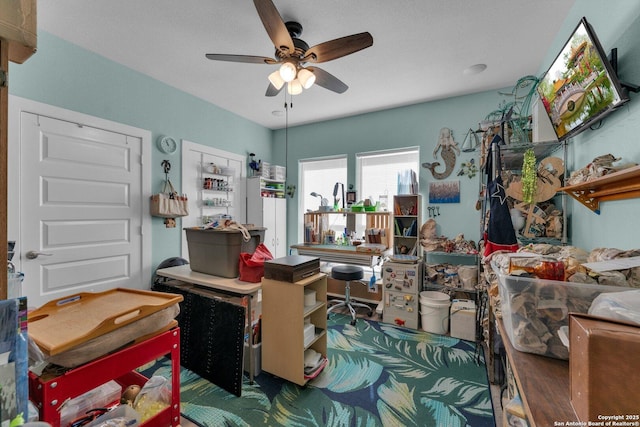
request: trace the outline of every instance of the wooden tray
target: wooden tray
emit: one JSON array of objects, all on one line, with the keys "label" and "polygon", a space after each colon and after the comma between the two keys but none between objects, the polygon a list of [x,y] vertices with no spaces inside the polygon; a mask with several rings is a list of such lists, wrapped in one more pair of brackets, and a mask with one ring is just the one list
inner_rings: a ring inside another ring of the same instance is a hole
[{"label": "wooden tray", "polygon": [[183,295],[160,292],[120,288],[98,293],[81,293],[51,301],[28,314],[28,333],[44,353],[51,356],[65,351],[89,340],[131,323],[183,300]]}]

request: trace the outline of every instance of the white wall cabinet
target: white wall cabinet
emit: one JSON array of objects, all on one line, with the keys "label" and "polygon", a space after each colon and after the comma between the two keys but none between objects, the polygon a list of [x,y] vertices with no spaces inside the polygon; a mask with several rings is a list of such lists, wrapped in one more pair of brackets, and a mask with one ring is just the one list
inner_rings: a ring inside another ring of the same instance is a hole
[{"label": "white wall cabinet", "polygon": [[284,196],[284,181],[272,180],[261,177],[252,177],[247,180],[247,223],[252,224],[257,227],[265,227],[265,244],[275,258],[287,256],[286,221],[286,200]]}]

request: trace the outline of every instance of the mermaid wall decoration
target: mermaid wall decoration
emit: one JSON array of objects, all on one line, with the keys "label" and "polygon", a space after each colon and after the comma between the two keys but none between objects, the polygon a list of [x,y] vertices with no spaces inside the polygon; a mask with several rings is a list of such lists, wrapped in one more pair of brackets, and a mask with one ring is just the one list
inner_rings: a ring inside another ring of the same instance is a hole
[{"label": "mermaid wall decoration", "polygon": [[460,149],[454,139],[450,128],[442,128],[440,131],[438,141],[433,153],[435,159],[437,159],[438,151],[440,151],[440,154],[445,165],[445,170],[441,172],[436,171],[436,167],[440,166],[440,162],[429,162],[421,163],[423,167],[431,171],[434,178],[439,179],[445,179],[453,172],[456,162],[456,153],[460,156]]}]

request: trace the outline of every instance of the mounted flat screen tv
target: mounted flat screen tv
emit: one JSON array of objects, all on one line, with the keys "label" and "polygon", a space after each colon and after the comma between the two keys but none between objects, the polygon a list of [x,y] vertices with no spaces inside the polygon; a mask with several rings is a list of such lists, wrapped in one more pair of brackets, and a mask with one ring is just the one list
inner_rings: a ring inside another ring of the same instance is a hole
[{"label": "mounted flat screen tv", "polygon": [[616,74],[592,28],[585,18],[582,18],[575,30],[538,85],[537,90],[557,136],[560,141],[576,135],[588,128],[629,100],[628,95],[624,92]]}]

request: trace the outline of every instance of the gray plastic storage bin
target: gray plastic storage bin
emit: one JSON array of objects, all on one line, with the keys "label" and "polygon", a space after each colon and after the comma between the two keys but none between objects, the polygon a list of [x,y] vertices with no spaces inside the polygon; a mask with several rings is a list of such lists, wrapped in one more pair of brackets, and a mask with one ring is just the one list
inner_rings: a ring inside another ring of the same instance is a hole
[{"label": "gray plastic storage bin", "polygon": [[235,230],[228,230],[185,228],[188,246],[190,266],[192,271],[228,278],[237,278],[239,274],[239,257],[241,252],[253,253],[259,244],[264,241],[265,228],[261,227],[248,228],[251,238],[248,242],[244,241],[242,232]]}]

